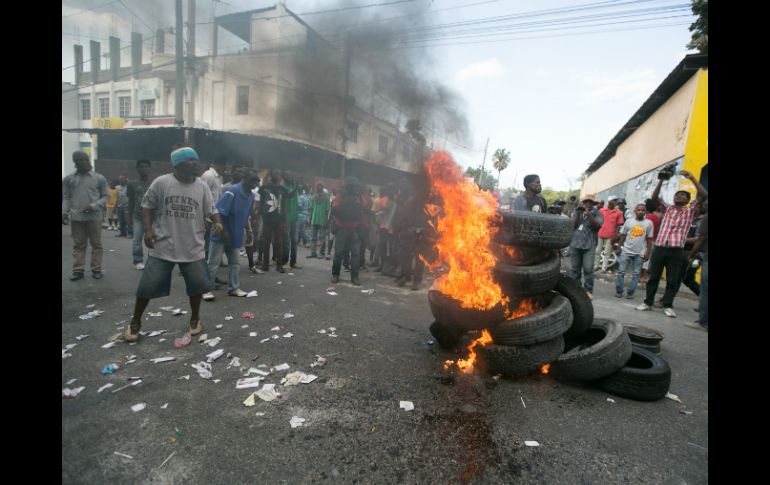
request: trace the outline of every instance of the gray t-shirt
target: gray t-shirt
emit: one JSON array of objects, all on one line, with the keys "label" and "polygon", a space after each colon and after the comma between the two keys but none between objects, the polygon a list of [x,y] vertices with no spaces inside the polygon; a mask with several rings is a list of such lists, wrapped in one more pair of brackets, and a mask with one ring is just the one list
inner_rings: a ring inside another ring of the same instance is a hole
[{"label": "gray t-shirt", "polygon": [[591,211],[594,218],[599,224],[599,228],[594,228],[585,213],[580,214],[579,218],[574,228],[572,241],[570,247],[576,249],[594,249],[598,243],[598,233],[599,229],[604,222],[603,217],[595,207]]},{"label": "gray t-shirt", "polygon": [[217,211],[214,206],[211,192],[205,182],[197,178],[191,183],[183,183],[176,179],[173,174],[166,174],[154,180],[145,194],[141,206],[155,211],[152,226],[156,236],[155,248],[148,251],[151,256],[173,262],[191,262],[204,259],[204,250],[205,218]]},{"label": "gray t-shirt", "polygon": [[653,237],[653,222],[645,218],[639,222],[635,217],[626,221],[620,230],[620,234],[626,235],[622,249],[622,252],[633,255],[644,256],[646,251],[646,240]]},{"label": "gray t-shirt", "polygon": [[542,213],[546,212],[547,206],[546,202],[543,197],[538,194],[536,194],[530,199],[526,197],[523,194],[518,196],[514,199],[513,206],[513,210],[538,212]]}]

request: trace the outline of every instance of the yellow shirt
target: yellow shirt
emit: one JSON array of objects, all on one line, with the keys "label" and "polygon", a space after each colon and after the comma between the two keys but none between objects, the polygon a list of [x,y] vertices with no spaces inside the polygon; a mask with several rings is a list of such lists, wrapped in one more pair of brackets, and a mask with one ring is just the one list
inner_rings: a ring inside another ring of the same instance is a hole
[{"label": "yellow shirt", "polygon": [[118,192],[116,188],[110,188],[109,187],[108,192],[109,197],[107,202],[106,205],[107,208],[115,208],[117,204],[118,194]]}]

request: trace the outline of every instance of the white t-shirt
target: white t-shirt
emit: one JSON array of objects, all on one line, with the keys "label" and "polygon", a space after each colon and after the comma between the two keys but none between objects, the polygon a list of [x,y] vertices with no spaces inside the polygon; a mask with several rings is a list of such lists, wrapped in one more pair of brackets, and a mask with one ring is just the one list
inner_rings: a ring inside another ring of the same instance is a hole
[{"label": "white t-shirt", "polygon": [[210,188],[198,177],[191,183],[182,183],[172,174],[166,174],[155,179],[148,189],[142,201],[141,206],[155,211],[152,228],[156,235],[155,248],[148,251],[151,256],[174,262],[191,262],[204,259],[205,255],[204,246],[205,220],[209,215],[217,213]]}]

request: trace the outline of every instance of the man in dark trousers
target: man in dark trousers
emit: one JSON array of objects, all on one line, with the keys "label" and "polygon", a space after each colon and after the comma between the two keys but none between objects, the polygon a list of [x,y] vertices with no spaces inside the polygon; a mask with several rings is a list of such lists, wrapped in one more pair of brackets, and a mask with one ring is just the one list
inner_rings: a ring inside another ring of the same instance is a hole
[{"label": "man in dark trousers", "polygon": [[697,216],[700,210],[700,205],[707,195],[705,188],[687,171],[683,170],[679,174],[690,180],[696,188],[697,192],[696,201],[688,207],[691,196],[687,190],[680,190],[674,193],[674,205],[666,204],[659,196],[662,183],[666,179],[660,177],[650,199],[657,203],[663,215],[650,260],[649,278],[646,288],[646,297],[643,303],[636,307],[636,310],[643,311],[651,310],[664,268],[666,272],[666,288],[662,301],[664,315],[675,319],[676,315],[673,309],[673,301],[681,280],[681,272],[687,256],[684,249],[688,231],[691,225],[693,218]]},{"label": "man in dark trousers", "polygon": [[[697,321],[693,322],[685,322],[686,327],[687,326],[708,332],[708,213],[706,213],[699,226],[697,239],[688,257],[688,261],[692,262],[700,251],[702,255],[702,269],[700,286],[699,305],[698,309],[699,317]],[[704,201],[703,207],[706,211],[708,201]]]},{"label": "man in dark trousers", "polygon": [[101,239],[102,227],[101,223],[103,211],[109,197],[107,181],[103,176],[95,172],[89,160],[89,155],[82,151],[75,151],[72,156],[77,171],[68,175],[62,181],[63,198],[62,205],[62,223],[66,224],[71,220],[71,233],[74,241],[73,250],[73,267],[72,274],[69,279],[75,281],[84,278],[86,253],[87,245],[90,240],[92,250],[91,257],[91,264],[92,276],[96,279],[102,279],[102,257],[103,253]]},{"label": "man in dark trousers", "polygon": [[262,238],[262,271],[269,271],[270,260],[270,246],[272,241],[276,264],[276,270],[280,273],[285,273],[283,266],[283,240],[285,219],[285,204],[288,193],[284,187],[280,185],[281,179],[278,171],[270,170],[267,182],[259,189],[260,201],[260,213],[263,221]]},{"label": "man in dark trousers", "polygon": [[361,191],[361,186],[357,177],[346,177],[342,190],[334,198],[331,205],[330,219],[334,221],[335,231],[335,248],[332,269],[332,283],[338,283],[344,253],[350,250],[351,282],[357,286],[361,285],[359,278],[361,241],[360,236],[360,227],[363,223],[365,212]]},{"label": "man in dark trousers", "polygon": [[137,289],[133,318],[122,336],[128,342],[138,341],[143,313],[150,300],[169,295],[173,268],[178,264],[186,285],[186,292],[189,298],[191,310],[189,334],[194,336],[202,332],[203,326],[199,313],[202,295],[210,289],[212,285],[204,257],[205,218],[210,218],[214,221],[210,232],[218,235],[224,228],[216,211],[211,192],[205,182],[198,178],[201,170],[197,154],[192,148],[183,147],[171,152],[171,162],[174,168],[173,173],[160,176],[150,185],[142,202],[143,215],[145,230],[144,241],[149,249],[149,255]]},{"label": "man in dark trousers", "polygon": [[142,242],[144,235],[144,227],[141,203],[144,196],[151,183],[150,176],[151,162],[146,159],[141,159],[136,161],[136,170],[139,175],[139,180],[128,181],[127,194],[129,200],[128,211],[128,217],[132,218],[133,230],[132,253],[134,267],[138,270],[143,270],[145,266]]}]

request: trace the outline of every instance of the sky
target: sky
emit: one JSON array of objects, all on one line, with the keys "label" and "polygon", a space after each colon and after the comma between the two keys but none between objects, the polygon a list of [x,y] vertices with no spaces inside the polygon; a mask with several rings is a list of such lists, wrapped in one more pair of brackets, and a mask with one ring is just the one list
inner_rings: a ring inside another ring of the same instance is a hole
[{"label": "sky", "polygon": [[[485,143],[490,140],[484,167],[491,168],[491,153],[503,147],[512,155],[509,167],[501,173],[500,188],[515,186],[521,191],[524,175],[538,173],[544,186],[559,190],[578,189],[578,178],[647,98],[688,52],[686,45],[690,39],[689,26],[694,20],[687,0],[411,0],[288,0],[284,4],[313,26],[321,24],[323,15],[344,17],[360,11],[386,18],[398,17],[402,12],[420,11],[414,24],[439,25],[440,36],[418,42],[425,61],[422,75],[439,80],[455,92],[470,127],[464,140],[437,130],[427,136],[449,151],[460,165],[477,167],[483,162]],[[117,35],[127,47],[132,29],[150,38],[157,28],[174,25],[173,0],[62,0],[62,81],[73,82],[73,43],[84,44],[84,57],[88,58],[88,40],[100,40],[103,54],[108,50],[108,36]],[[196,0],[196,22],[206,22],[216,15],[272,6],[274,1],[236,0]],[[200,56],[208,53],[208,25],[199,25],[195,43]],[[301,15],[353,5],[370,5],[361,10]],[[230,41],[220,33],[220,46],[238,44]],[[123,50],[123,65],[130,63],[130,50]],[[143,58],[148,59],[149,46]]]}]

